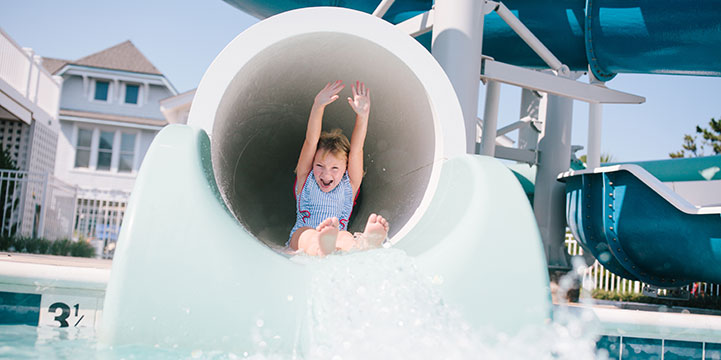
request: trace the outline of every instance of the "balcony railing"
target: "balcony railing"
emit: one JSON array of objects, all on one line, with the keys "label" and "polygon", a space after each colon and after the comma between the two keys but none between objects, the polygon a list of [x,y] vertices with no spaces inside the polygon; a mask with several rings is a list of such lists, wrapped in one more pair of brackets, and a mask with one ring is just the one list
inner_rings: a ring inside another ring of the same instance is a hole
[{"label": "balcony railing", "polygon": [[[0,89],[35,117],[38,110],[42,110],[47,116],[57,118],[62,82],[61,78],[52,75],[41,66],[41,57],[36,55],[29,49],[23,49],[0,28]],[[31,119],[20,119],[29,123]]]}]

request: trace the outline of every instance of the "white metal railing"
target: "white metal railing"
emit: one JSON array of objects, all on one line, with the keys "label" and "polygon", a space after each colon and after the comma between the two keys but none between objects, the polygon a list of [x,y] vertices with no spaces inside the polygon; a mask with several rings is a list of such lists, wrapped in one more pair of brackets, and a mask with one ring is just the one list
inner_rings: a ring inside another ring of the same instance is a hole
[{"label": "white metal railing", "polygon": [[[583,278],[583,288],[590,291],[597,289],[619,293],[634,293],[641,294],[645,283],[638,281],[630,280],[619,276],[606,269],[596,260],[592,265],[586,268]],[[694,296],[700,296],[698,295],[717,297],[721,296],[721,284],[717,284],[698,282],[683,288]],[[573,256],[578,255],[583,255],[583,250],[571,233],[567,231],[565,240],[565,244],[569,254]]]},{"label": "white metal railing", "polygon": [[13,170],[0,170],[0,236],[42,237],[50,240],[65,239],[81,239],[92,242],[96,247],[98,256],[108,258],[112,257],[129,196],[128,192],[103,190],[81,190],[76,187],[62,182],[48,174]]},{"label": "white metal railing", "polygon": [[63,238],[69,238],[72,233],[72,214],[74,210],[74,203],[77,192],[76,188],[66,184],[46,173],[38,173],[14,170],[0,170],[0,236],[43,237],[52,240]]},{"label": "white metal railing", "polygon": [[91,241],[96,247],[98,256],[105,258],[112,258],[122,222],[128,199],[130,194],[125,192],[111,191],[92,191],[92,197],[84,196],[78,198],[75,213],[74,238],[82,238]]},{"label": "white metal railing", "polygon": [[0,79],[6,82],[22,96],[30,102],[35,104],[46,113],[52,117],[57,116],[61,87],[61,81],[58,77],[54,77],[44,69],[40,63],[40,57],[34,55],[31,50],[25,50],[12,40],[4,31],[0,28]]}]

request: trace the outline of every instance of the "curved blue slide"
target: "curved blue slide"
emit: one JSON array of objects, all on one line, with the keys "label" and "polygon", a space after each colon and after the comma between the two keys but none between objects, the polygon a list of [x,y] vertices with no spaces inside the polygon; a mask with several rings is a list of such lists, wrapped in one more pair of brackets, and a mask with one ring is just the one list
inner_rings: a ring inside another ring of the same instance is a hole
[{"label": "curved blue slide", "polygon": [[[608,81],[618,73],[645,73],[721,76],[721,0],[688,1],[678,0],[640,0],[636,1],[612,0],[504,0],[504,4],[542,41],[547,48],[572,70],[586,71],[590,68],[598,79]],[[542,68],[548,67],[499,16],[492,12],[485,17],[483,45],[483,53],[499,61],[523,67]],[[223,0],[228,3],[260,19],[285,11],[309,6],[340,6],[365,12],[372,13],[381,1],[375,0],[308,0],[300,2],[296,0]],[[427,11],[433,6],[433,0],[396,0],[383,18],[395,24]],[[430,33],[419,36],[417,40],[430,50],[431,37]]]},{"label": "curved blue slide", "polygon": [[[717,198],[721,188],[721,155],[702,158],[682,159],[613,165],[590,170],[572,171],[563,175],[559,180],[566,183],[567,219],[570,229],[586,251],[590,251],[606,268],[623,277],[661,287],[680,287],[696,281],[721,283],[721,200]],[[694,200],[680,195],[686,189],[695,189]],[[682,186],[691,182],[691,186]]]}]

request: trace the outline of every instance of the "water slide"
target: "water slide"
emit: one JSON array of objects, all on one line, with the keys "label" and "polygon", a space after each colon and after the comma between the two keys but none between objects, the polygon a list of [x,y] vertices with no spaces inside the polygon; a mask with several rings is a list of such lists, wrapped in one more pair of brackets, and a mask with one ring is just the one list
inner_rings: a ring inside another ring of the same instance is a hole
[{"label": "water slide", "polygon": [[[305,305],[310,269],[276,250],[286,239],[293,213],[292,171],[303,137],[307,113],[317,88],[334,78],[351,82],[362,78],[376,94],[400,94],[404,96],[374,98],[371,124],[365,149],[367,173],[350,229],[358,231],[369,212],[380,212],[393,223],[389,242],[408,253],[427,276],[442,280],[440,287],[444,300],[456,308],[473,327],[488,326],[511,333],[546,322],[550,308],[545,258],[534,216],[521,185],[506,167],[489,157],[464,155],[463,117],[449,80],[425,48],[389,23],[363,13],[334,7],[288,11],[260,22],[234,39],[213,62],[199,85],[187,126],[170,126],[160,133],[146,156],[124,219],[104,307],[101,341],[112,346],[131,343],[204,345],[231,351],[250,349],[257,320],[262,317],[264,328],[282,339],[277,346],[291,353],[302,352],[310,336]],[[721,38],[715,24],[719,10],[718,2],[701,2],[682,14],[668,15],[668,5],[650,1],[635,2],[632,8],[619,1],[566,1],[548,3],[509,1],[508,5],[564,63],[579,71],[590,67],[599,79],[608,79],[618,72],[721,75]],[[540,68],[541,62],[493,15],[487,16],[483,53],[516,65]],[[301,6],[294,1],[254,2],[227,2],[263,17]],[[429,9],[431,2],[397,1],[384,18],[400,22]],[[349,110],[340,106],[326,110],[327,126],[350,132]],[[345,1],[343,5],[371,13],[377,2]],[[503,296],[485,296],[489,290],[503,288]],[[694,17],[694,21],[677,22],[679,16]]]},{"label": "water slide", "polygon": [[[294,217],[293,170],[304,136],[309,108],[317,91],[328,81],[363,79],[374,95],[365,153],[366,174],[350,230],[359,231],[370,212],[379,212],[391,222],[390,244],[410,255],[420,271],[436,281],[444,302],[458,310],[468,324],[514,334],[526,327],[546,324],[551,310],[545,259],[533,212],[519,183],[505,166],[494,158],[466,155],[461,110],[446,74],[423,46],[385,21],[351,9],[317,8],[291,11],[264,20],[241,33],[215,58],[198,87],[187,126],[173,125],[161,130],[145,157],[123,222],[104,304],[101,341],[109,346],[135,343],[214,348],[241,354],[257,346],[254,333],[261,318],[264,331],[273,335],[275,350],[287,354],[304,353],[312,336],[307,306],[312,268],[277,249],[286,241]],[[342,101],[327,107],[324,126],[351,132],[353,114]]]},{"label": "water slide", "polygon": [[567,219],[570,228],[585,250],[591,252],[606,268],[623,277],[661,287],[680,287],[695,281],[721,283],[721,182],[721,155],[699,158],[681,159],[612,165],[594,169],[567,172],[559,178],[566,183]]}]

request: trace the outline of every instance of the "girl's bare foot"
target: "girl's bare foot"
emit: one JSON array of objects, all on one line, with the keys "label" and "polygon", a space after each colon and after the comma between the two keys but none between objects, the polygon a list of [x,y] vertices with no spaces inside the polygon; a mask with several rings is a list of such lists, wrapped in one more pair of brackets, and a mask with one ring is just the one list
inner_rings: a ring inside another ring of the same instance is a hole
[{"label": "girl's bare foot", "polygon": [[331,253],[336,250],[336,241],[338,236],[339,230],[339,220],[335,217],[329,218],[323,221],[316,229],[318,232],[318,239],[320,254],[318,255],[326,255]]},{"label": "girl's bare foot", "polygon": [[380,246],[387,236],[389,229],[389,224],[387,220],[381,216],[375,214],[371,214],[368,219],[366,227],[363,234],[366,243],[369,248],[375,248]]}]

